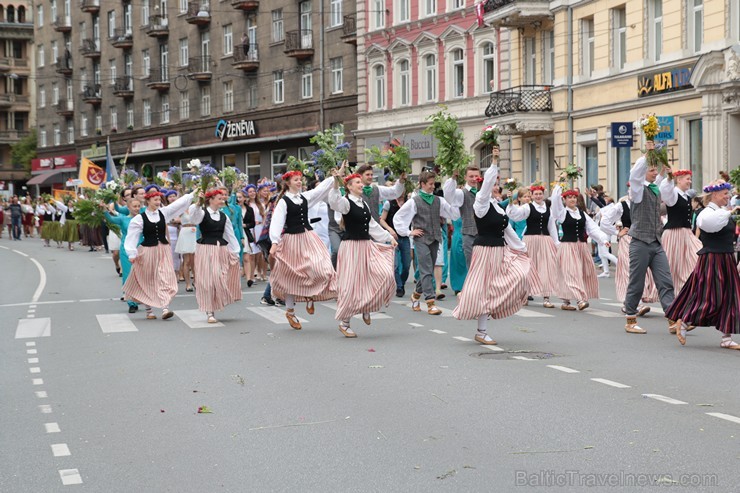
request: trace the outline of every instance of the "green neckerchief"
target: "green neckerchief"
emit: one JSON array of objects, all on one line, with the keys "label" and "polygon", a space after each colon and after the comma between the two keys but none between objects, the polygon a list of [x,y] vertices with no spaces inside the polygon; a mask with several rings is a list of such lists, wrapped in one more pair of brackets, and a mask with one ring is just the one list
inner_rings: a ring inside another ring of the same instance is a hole
[{"label": "green neckerchief", "polygon": [[647,186],[655,195],[659,197],[660,195],[659,189],[657,185],[654,184],[656,183],[649,183]]},{"label": "green neckerchief", "polygon": [[373,188],[370,184],[370,186],[363,186],[363,192],[366,196],[370,196],[372,193]]},{"label": "green neckerchief", "polygon": [[427,204],[432,205],[434,198],[434,194],[423,192],[425,191],[419,190],[418,194]]},{"label": "green neckerchief", "polygon": [[478,188],[476,187],[472,187],[468,190],[475,195],[477,194],[478,190]]}]

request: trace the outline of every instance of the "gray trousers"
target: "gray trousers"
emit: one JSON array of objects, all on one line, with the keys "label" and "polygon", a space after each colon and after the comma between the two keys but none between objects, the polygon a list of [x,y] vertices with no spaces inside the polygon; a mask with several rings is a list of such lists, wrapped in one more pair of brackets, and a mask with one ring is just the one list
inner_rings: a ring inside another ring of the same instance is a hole
[{"label": "gray trousers", "polygon": [[470,268],[472,257],[473,244],[476,237],[475,235],[470,235],[464,234],[462,235],[463,243],[463,249],[467,267]]},{"label": "gray trousers", "polygon": [[419,241],[414,241],[414,254],[416,259],[419,272],[419,277],[415,289],[415,293],[423,293],[426,300],[435,299],[436,297],[434,286],[434,272],[435,262],[439,247],[439,241],[434,241],[428,245]]},{"label": "gray trousers", "polygon": [[665,312],[674,300],[674,288],[667,257],[660,243],[656,241],[649,243],[633,238],[630,244],[629,256],[630,262],[629,280],[624,303],[627,316],[635,316],[643,293],[647,269],[650,268],[659,294],[661,306]]},{"label": "gray trousers", "polygon": [[[331,252],[331,258],[333,267],[336,269],[337,263],[337,258],[338,252],[342,239],[342,232],[331,227],[329,227],[328,230]],[[330,210],[330,214],[334,212]]]}]

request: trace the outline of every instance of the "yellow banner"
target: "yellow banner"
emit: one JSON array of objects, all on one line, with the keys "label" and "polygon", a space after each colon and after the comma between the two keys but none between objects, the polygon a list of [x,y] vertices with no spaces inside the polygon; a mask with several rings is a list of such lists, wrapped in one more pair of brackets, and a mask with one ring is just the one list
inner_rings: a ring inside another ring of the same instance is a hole
[{"label": "yellow banner", "polygon": [[94,164],[93,162],[86,158],[81,158],[79,179],[82,183],[80,187],[93,189],[97,189],[105,182],[106,174],[104,169]]}]

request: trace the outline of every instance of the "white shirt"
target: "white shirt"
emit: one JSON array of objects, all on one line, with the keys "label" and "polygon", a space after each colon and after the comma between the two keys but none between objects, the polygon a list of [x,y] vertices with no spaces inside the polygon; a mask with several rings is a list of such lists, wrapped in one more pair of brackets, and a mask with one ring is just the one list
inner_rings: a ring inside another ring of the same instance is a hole
[{"label": "white shirt", "polygon": [[[513,204],[511,201],[507,207],[506,212],[510,220],[518,222],[529,218],[531,210],[528,204],[520,205]],[[557,224],[551,212],[547,227],[549,235],[558,246],[559,242]],[[547,210],[547,205],[544,201],[540,204],[534,201],[530,202],[539,213],[544,214]]]},{"label": "white shirt", "polygon": [[[402,207],[397,211],[393,218],[394,228],[399,236],[409,237],[410,227],[413,220],[417,213],[415,200],[411,199],[406,201]],[[460,217],[459,208],[453,207],[443,198],[439,197],[440,203],[440,216],[454,221]]]},{"label": "white shirt", "polygon": [[728,224],[731,216],[731,211],[726,209],[720,208],[717,204],[710,202],[699,214],[696,220],[696,224],[699,229],[708,233],[714,233],[718,232]]},{"label": "white shirt", "polygon": [[57,203],[57,208],[56,212],[60,217],[59,221],[60,225],[64,225],[66,221],[66,212],[70,209],[60,201],[55,201],[56,205]]},{"label": "white shirt", "polygon": [[[166,224],[174,217],[180,216],[188,207],[193,199],[193,193],[187,193],[170,204],[152,212],[148,207],[144,211],[149,221],[155,223],[159,223],[159,213],[161,212],[164,217]],[[141,214],[137,214],[130,221],[124,247],[129,259],[133,259],[137,257],[137,249],[143,230],[143,219]]]},{"label": "white shirt", "polygon": [[[349,213],[350,209],[350,205],[349,200],[351,200],[358,206],[362,208],[367,207],[362,197],[357,197],[351,194],[343,197],[338,189],[333,188],[329,194],[329,204],[333,210],[338,213],[345,214]],[[371,216],[369,226],[369,233],[372,239],[380,243],[389,243],[392,239],[390,233],[377,223]]]},{"label": "white shirt", "polygon": [[670,179],[664,179],[659,183],[659,188],[662,200],[669,207],[673,207],[677,203],[678,195],[680,195],[691,204],[691,201],[686,193],[674,185],[674,180]]},{"label": "white shirt", "polygon": [[622,207],[620,203],[617,202],[606,205],[600,212],[601,218],[599,225],[603,232],[610,236],[618,234],[616,227],[616,222],[621,217]]},{"label": "white shirt", "polygon": [[[445,200],[453,207],[461,207],[464,202],[464,193],[462,189],[457,188],[457,181],[453,178],[448,178],[443,184],[442,188]],[[467,184],[463,187],[467,190],[470,191],[472,187]]]},{"label": "white shirt", "polygon": [[[309,210],[315,203],[325,200],[334,183],[334,177],[329,177],[321,182],[315,189],[296,194],[287,191],[283,196],[297,205],[302,205],[304,198],[307,202]],[[281,239],[287,215],[287,206],[281,198],[276,204],[273,212],[269,230],[269,235],[273,244],[279,243]]]},{"label": "white shirt", "polygon": [[[551,214],[555,219],[561,223],[566,219],[566,214],[577,220],[581,220],[581,215],[580,211],[577,207],[572,209],[565,207],[562,197],[562,187],[558,184],[553,190],[551,198]],[[607,236],[586,213],[584,214],[586,225],[586,229],[588,236],[603,245],[610,240]]]},{"label": "white shirt", "polygon": [[400,180],[396,180],[395,184],[389,187],[385,186],[376,185],[378,189],[379,193],[379,201],[390,200],[395,199],[399,197],[404,193],[405,187],[403,183],[402,184]]},{"label": "white shirt", "polygon": [[[643,190],[650,184],[645,179],[648,170],[647,163],[645,156],[641,156],[636,162],[630,172],[629,180],[632,202],[635,203],[641,203],[643,196]],[[655,183],[660,189],[660,185],[663,180],[663,176],[659,174],[656,178]]]},{"label": "white shirt", "polygon": [[321,201],[314,204],[308,211],[309,217],[311,219],[319,218],[320,220],[312,224],[313,229],[325,245],[331,254],[331,246],[329,238],[328,225],[328,221],[329,207],[327,203],[323,201]]},{"label": "white shirt", "polygon": [[[197,204],[191,204],[188,210],[190,222],[185,224],[194,224],[198,225],[202,223],[206,211],[208,212],[211,219],[216,222],[220,221],[221,213],[220,211],[213,211],[210,207],[206,207],[205,209]],[[226,221],[223,236],[229,250],[233,255],[238,255],[240,251],[240,246],[235,236],[233,225],[228,215],[224,214]]]}]

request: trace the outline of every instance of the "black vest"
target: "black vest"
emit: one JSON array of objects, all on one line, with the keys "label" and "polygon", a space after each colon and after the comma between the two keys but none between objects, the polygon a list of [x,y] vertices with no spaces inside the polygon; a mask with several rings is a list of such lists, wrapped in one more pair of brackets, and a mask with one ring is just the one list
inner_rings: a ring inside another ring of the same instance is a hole
[{"label": "black vest", "polygon": [[65,212],[65,219],[68,220],[74,220],[74,218],[73,213],[68,210],[66,211]]},{"label": "black vest", "polygon": [[667,208],[667,222],[664,227],[664,229],[670,229],[691,228],[692,210],[690,201],[682,197],[680,192],[677,197],[677,201],[675,205]]},{"label": "black vest", "polygon": [[164,216],[161,211],[158,211],[159,217],[159,221],[156,223],[151,222],[147,217],[146,212],[142,212],[141,214],[143,221],[143,240],[140,246],[149,247],[157,246],[159,243],[165,244],[169,244],[166,235],[166,229],[167,227]]},{"label": "black vest", "polygon": [[46,221],[51,221],[53,220],[53,216],[52,213],[48,212],[44,212],[43,216],[43,220]]},{"label": "black vest", "polygon": [[312,230],[308,216],[308,201],[301,195],[303,201],[301,205],[296,204],[286,196],[282,196],[287,206],[287,211],[285,225],[283,233],[286,234],[297,234]]},{"label": "black vest", "polygon": [[204,216],[202,221],[199,226],[201,234],[201,238],[197,242],[204,245],[214,245],[218,244],[222,246],[229,244],[224,238],[224,234],[226,223],[226,216],[224,213],[220,213],[220,217],[218,221],[213,221],[207,208],[204,212]]},{"label": "black vest", "polygon": [[715,233],[708,233],[702,230],[700,233],[700,239],[703,244],[703,248],[697,252],[700,255],[708,253],[733,253],[734,234],[736,225],[731,218],[725,226],[719,231]]},{"label": "black vest", "polygon": [[504,233],[509,221],[508,216],[499,213],[491,203],[486,214],[482,219],[475,215],[475,220],[478,233],[473,243],[474,246],[479,246],[498,247],[505,246]]},{"label": "black vest", "polygon": [[393,223],[393,219],[396,213],[400,210],[401,206],[398,205],[397,201],[394,199],[389,201],[389,208],[386,220],[386,222],[393,230],[397,232]]},{"label": "black vest", "polygon": [[549,233],[548,224],[550,216],[550,207],[546,205],[546,213],[541,213],[536,209],[534,205],[530,203],[529,205],[530,209],[530,214],[526,221],[526,228],[525,235],[548,235]]},{"label": "black vest", "polygon": [[622,227],[626,228],[630,228],[632,224],[631,218],[630,209],[626,201],[621,202],[622,212],[621,219]]},{"label": "black vest", "polygon": [[563,235],[560,242],[586,242],[586,226],[585,211],[579,211],[581,216],[579,220],[574,219],[569,212],[566,211],[566,216],[562,224]]},{"label": "black vest", "polygon": [[369,227],[370,221],[372,217],[370,211],[369,206],[363,200],[363,206],[359,206],[351,199],[347,197],[350,207],[349,212],[343,216],[345,231],[343,240],[370,240]]}]

